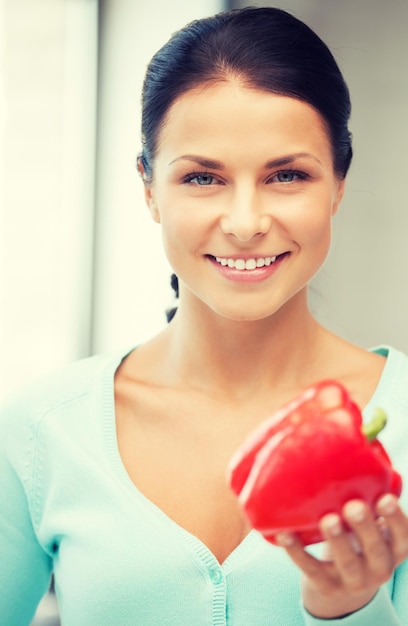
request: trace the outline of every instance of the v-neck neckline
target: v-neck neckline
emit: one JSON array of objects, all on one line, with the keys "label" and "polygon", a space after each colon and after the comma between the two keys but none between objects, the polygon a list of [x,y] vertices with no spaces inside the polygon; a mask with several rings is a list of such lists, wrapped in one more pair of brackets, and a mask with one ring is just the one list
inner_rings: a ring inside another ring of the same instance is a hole
[{"label": "v-neck neckline", "polygon": [[109,367],[105,370],[103,379],[102,404],[105,443],[109,459],[116,475],[129,492],[131,497],[135,498],[139,504],[153,512],[157,520],[173,532],[184,549],[191,550],[207,568],[222,569],[225,575],[237,567],[240,562],[244,559],[246,554],[253,554],[257,548],[262,549],[265,545],[265,540],[259,532],[253,529],[249,531],[236,547],[235,547],[221,563],[208,546],[194,534],[179,524],[142,492],[131,478],[127,471],[120,454],[116,429],[116,414],[114,385],[116,372],[123,361],[135,348],[133,348],[124,354],[115,355],[111,362]]}]

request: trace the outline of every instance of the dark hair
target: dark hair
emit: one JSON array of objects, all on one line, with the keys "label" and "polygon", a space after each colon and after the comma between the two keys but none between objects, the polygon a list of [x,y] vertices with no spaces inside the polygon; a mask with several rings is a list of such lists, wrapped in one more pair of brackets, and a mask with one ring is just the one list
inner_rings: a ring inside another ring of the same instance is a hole
[{"label": "dark hair", "polygon": [[154,56],[148,66],[143,88],[142,103],[142,139],[143,149],[140,156],[147,178],[151,178],[159,134],[168,111],[177,98],[191,89],[203,83],[224,81],[233,76],[238,77],[248,86],[278,94],[293,97],[309,103],[321,114],[327,125],[332,145],[334,167],[337,174],[343,179],[346,175],[352,158],[351,135],[348,128],[351,107],[348,89],[336,61],[325,43],[304,23],[283,10],[272,8],[248,8],[218,13],[214,16],[194,21],[175,33],[170,39]]},{"label": "dark hair", "polygon": [[[170,284],[173,290],[175,298],[179,298],[179,287],[178,278],[174,272],[171,276],[170,280]],[[175,314],[177,311],[177,306],[174,306],[169,308],[165,311],[167,322],[170,322],[173,318]]]}]

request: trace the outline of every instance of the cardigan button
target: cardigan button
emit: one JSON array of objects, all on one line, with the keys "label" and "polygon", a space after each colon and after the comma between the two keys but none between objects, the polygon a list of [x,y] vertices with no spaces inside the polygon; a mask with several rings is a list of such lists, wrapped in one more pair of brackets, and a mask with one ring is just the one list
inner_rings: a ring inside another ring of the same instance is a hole
[{"label": "cardigan button", "polygon": [[213,584],[217,585],[221,583],[223,580],[223,575],[222,571],[218,568],[214,568],[210,570],[210,577],[213,583]]}]

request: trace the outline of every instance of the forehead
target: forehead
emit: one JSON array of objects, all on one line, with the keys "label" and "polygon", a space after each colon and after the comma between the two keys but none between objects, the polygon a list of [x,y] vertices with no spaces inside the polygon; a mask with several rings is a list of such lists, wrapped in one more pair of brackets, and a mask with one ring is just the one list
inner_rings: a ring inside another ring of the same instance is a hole
[{"label": "forehead", "polygon": [[158,140],[158,152],[180,150],[195,151],[199,149],[203,151],[218,149],[244,147],[249,150],[281,150],[287,143],[287,149],[298,148],[302,145],[314,150],[327,151],[331,154],[329,134],[324,120],[318,111],[306,102],[293,98],[276,94],[244,85],[238,81],[226,81],[213,84],[205,84],[184,93],[171,106],[164,121]]}]

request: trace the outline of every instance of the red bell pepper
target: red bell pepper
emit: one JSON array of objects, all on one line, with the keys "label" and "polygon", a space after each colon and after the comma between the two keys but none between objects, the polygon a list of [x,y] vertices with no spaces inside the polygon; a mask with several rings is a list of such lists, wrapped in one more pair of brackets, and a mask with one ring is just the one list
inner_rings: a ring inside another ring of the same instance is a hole
[{"label": "red bell pepper", "polygon": [[263,534],[268,541],[275,543],[275,535],[283,531],[296,532],[305,546],[323,540],[317,525],[322,516],[331,512],[341,513],[342,506],[350,499],[363,499],[371,505],[383,494],[392,493],[399,497],[402,489],[402,478],[393,468],[390,460],[382,445],[375,437],[385,424],[386,418],[382,411],[378,410],[372,423],[363,427],[361,412],[342,385],[335,381],[322,381],[308,388],[298,397],[284,406],[257,428],[234,454],[228,467],[229,481],[252,526]]}]

